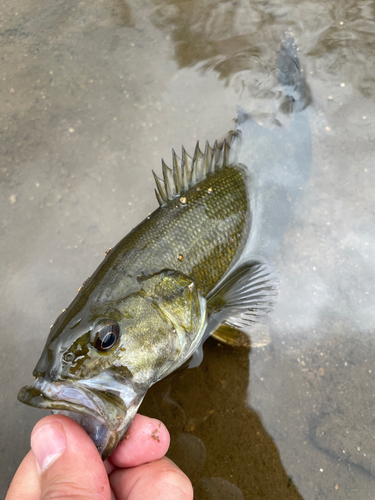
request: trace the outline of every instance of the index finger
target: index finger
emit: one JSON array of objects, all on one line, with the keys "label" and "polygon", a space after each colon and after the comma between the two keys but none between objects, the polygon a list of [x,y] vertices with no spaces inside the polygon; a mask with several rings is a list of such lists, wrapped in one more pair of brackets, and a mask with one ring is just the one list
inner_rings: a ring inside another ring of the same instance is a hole
[{"label": "index finger", "polygon": [[168,431],[164,424],[158,420],[137,414],[122,440],[108,459],[109,462],[116,467],[123,468],[133,467],[157,460],[163,457],[168,450],[170,442],[170,436]]},{"label": "index finger", "polygon": [[30,450],[21,463],[13,479],[6,496],[6,500],[39,500],[41,492],[39,477],[33,452]]}]

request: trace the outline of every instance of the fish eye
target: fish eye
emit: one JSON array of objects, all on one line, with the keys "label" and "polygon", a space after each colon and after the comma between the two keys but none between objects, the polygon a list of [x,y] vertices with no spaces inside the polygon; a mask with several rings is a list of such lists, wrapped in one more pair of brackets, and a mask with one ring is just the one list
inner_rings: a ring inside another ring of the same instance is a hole
[{"label": "fish eye", "polygon": [[67,352],[63,355],[63,359],[67,362],[69,363],[73,361],[75,358],[74,354],[71,352]]},{"label": "fish eye", "polygon": [[98,350],[104,352],[108,351],[113,348],[117,341],[119,337],[119,326],[116,322],[108,320],[102,322],[96,327],[93,339],[92,345]]}]

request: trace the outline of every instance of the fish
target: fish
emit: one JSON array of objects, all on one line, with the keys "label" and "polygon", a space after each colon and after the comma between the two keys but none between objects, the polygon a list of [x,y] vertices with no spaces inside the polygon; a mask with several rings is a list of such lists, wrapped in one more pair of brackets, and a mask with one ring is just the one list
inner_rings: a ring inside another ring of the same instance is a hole
[{"label": "fish", "polygon": [[34,371],[35,383],[21,389],[17,397],[23,403],[70,416],[80,423],[92,438],[103,459],[109,456],[126,432],[150,386],[174,371],[193,357],[192,366],[196,366],[202,356],[202,344],[208,336],[220,331],[220,325],[230,326],[229,318],[236,318],[244,324],[252,323],[271,310],[276,300],[278,288],[277,274],[271,265],[251,260],[236,267],[251,232],[252,216],[250,193],[251,176],[244,165],[234,163],[233,151],[238,135],[234,133],[231,139],[210,146],[207,142],[203,153],[197,145],[192,158],[183,147],[180,159],[173,150],[173,168],[169,168],[162,160],[163,179],[154,174],[156,185],[155,191],[159,206],[115,246],[79,291],[72,303],[63,311],[52,326],[45,347]]},{"label": "fish", "polygon": [[[172,149],[172,169],[162,159],[162,178],[153,172],[156,186],[155,193],[159,206],[108,252],[100,265],[78,291],[77,295],[52,325],[42,354],[33,372],[34,384],[21,388],[17,397],[22,403],[69,416],[82,425],[94,442],[103,460],[111,454],[125,434],[150,387],[184,365],[191,368],[199,365],[203,355],[202,344],[210,336],[231,345],[241,345],[249,328],[272,310],[277,300],[279,280],[276,270],[261,254],[271,256],[281,238],[281,228],[286,226],[290,208],[284,210],[285,196],[278,196],[280,212],[286,215],[284,221],[277,217],[277,239],[266,236],[262,228],[265,217],[279,210],[272,197],[272,177],[250,157],[250,167],[240,161],[239,155],[249,158],[249,140],[242,137],[250,132],[256,134],[260,129],[249,116],[240,112],[235,130],[212,146],[207,141],[203,153],[198,142],[191,157],[182,146],[181,158]],[[287,105],[296,107],[296,112],[302,112],[306,106],[301,105],[302,81],[295,44],[291,36],[286,36],[277,59]],[[294,184],[288,181],[279,191],[294,192]],[[269,193],[258,196],[258,186],[270,186]],[[268,153],[272,148],[272,133],[265,145]]]}]

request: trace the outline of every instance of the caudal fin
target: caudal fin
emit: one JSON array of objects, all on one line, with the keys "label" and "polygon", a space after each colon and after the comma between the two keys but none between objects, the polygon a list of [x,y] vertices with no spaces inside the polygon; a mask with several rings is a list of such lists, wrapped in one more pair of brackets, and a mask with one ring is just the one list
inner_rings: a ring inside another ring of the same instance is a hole
[{"label": "caudal fin", "polygon": [[287,114],[298,112],[306,108],[312,101],[311,91],[303,76],[303,71],[301,68],[296,44],[292,33],[289,31],[284,33],[277,55],[276,60],[277,75],[278,81],[282,88],[284,95],[284,99],[281,104],[280,110]]}]

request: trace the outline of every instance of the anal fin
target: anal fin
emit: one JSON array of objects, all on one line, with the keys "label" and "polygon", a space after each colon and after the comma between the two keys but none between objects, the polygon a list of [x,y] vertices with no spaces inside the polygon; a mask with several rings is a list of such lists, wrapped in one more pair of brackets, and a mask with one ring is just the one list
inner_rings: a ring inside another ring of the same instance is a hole
[{"label": "anal fin", "polygon": [[235,347],[243,347],[250,348],[251,344],[249,336],[244,332],[237,328],[229,324],[224,323],[220,325],[218,329],[214,331],[211,335],[213,337],[217,340],[228,345]]}]

